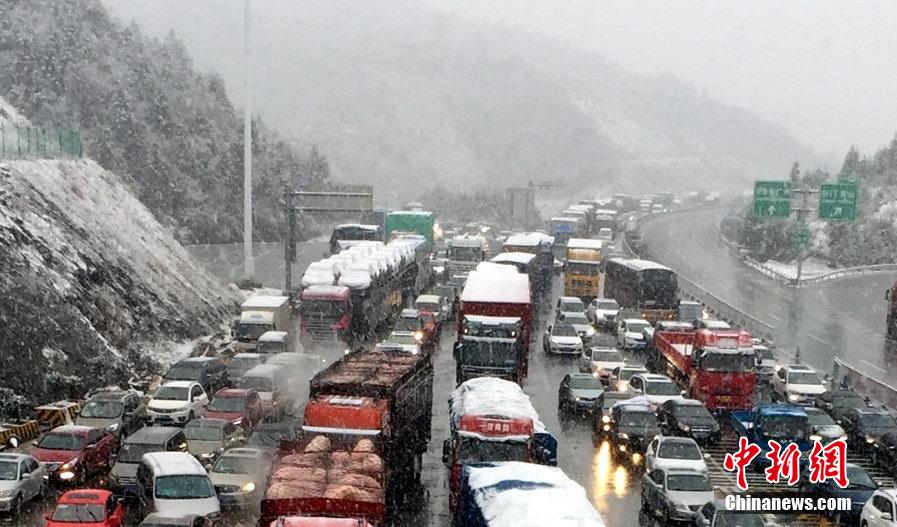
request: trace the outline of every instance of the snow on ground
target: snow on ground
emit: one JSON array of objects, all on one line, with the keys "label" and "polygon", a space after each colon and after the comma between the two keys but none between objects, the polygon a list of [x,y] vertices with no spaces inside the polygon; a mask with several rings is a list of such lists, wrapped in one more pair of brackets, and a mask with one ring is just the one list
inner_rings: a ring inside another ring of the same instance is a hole
[{"label": "snow on ground", "polygon": [[[831,268],[824,262],[811,258],[807,258],[803,264],[801,275],[802,280],[830,273],[836,270]],[[784,263],[773,260],[769,260],[761,265],[767,268],[790,279],[796,278],[797,274],[797,262]]]}]

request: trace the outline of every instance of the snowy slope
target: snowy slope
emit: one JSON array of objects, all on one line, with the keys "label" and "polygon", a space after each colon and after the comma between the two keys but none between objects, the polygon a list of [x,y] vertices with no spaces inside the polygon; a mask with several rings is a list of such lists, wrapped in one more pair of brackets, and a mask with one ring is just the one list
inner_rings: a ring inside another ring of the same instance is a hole
[{"label": "snowy slope", "polygon": [[0,376],[0,385],[32,398],[84,395],[65,392],[78,381],[87,387],[116,382],[151,366],[146,348],[156,353],[182,350],[178,342],[218,331],[240,301],[238,296],[194,264],[182,246],[162,227],[119,178],[90,160],[17,160],[0,165],[0,294],[5,299],[0,305],[0,370],[14,374]]}]

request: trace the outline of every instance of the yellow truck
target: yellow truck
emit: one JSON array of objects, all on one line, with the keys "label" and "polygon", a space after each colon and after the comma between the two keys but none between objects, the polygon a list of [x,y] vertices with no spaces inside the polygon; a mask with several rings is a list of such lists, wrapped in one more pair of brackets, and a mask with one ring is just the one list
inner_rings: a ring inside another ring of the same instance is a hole
[{"label": "yellow truck", "polygon": [[576,296],[587,302],[599,295],[600,287],[600,271],[602,255],[602,244],[601,240],[578,238],[570,238],[567,244],[565,254],[564,277],[564,296]]}]

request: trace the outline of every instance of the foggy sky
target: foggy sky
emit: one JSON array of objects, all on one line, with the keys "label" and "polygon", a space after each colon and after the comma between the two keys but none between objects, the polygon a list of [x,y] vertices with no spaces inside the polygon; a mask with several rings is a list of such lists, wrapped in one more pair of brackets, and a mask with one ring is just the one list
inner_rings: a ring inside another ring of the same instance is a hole
[{"label": "foggy sky", "polygon": [[700,1],[637,0],[428,0],[453,14],[487,21],[517,24],[601,53],[629,69],[644,73],[669,73],[708,92],[715,99],[747,108],[788,129],[794,136],[827,158],[840,160],[852,142],[867,154],[889,143],[897,128],[897,1],[798,0]]}]

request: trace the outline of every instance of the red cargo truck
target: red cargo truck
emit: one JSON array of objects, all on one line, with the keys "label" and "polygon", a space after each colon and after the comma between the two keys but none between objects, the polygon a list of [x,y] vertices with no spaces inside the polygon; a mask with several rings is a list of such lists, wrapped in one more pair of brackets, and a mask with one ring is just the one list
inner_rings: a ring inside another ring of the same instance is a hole
[{"label": "red cargo truck", "polygon": [[261,525],[283,516],[298,515],[364,519],[374,525],[384,525],[404,499],[419,487],[421,456],[426,451],[431,429],[433,368],[429,354],[414,354],[393,350],[370,350],[360,349],[348,354],[312,378],[310,382],[310,399],[305,410],[302,436],[298,440],[282,443],[269,479],[269,486],[261,505]]},{"label": "red cargo truck", "polygon": [[686,385],[690,397],[703,401],[710,410],[750,409],[753,405],[756,382],[755,362],[751,333],[737,329],[673,329],[656,332],[654,342],[655,358],[662,366],[665,362],[668,375]]},{"label": "red cargo truck", "polygon": [[488,266],[484,265],[477,270],[470,273],[461,295],[459,307],[459,327],[463,327],[464,317],[474,315],[496,317],[517,317],[521,319],[522,341],[525,351],[521,356],[522,363],[519,368],[523,377],[527,376],[530,339],[533,323],[533,307],[528,276],[519,272],[510,266],[492,264]]}]

